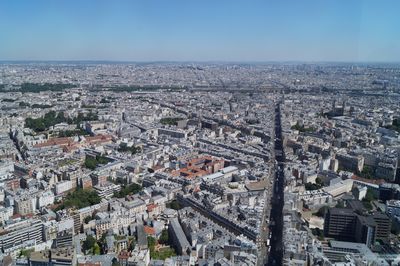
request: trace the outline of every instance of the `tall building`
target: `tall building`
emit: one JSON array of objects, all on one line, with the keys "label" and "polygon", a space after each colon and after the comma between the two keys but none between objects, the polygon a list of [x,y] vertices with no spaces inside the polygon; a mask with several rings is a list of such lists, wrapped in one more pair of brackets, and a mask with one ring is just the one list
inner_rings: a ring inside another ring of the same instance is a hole
[{"label": "tall building", "polygon": [[355,241],[355,233],[354,235],[356,224],[356,217],[352,209],[344,208],[330,208],[325,218],[324,229],[324,234],[329,237],[332,237],[338,240],[347,241]]},{"label": "tall building", "polygon": [[355,216],[358,218],[356,219],[355,236],[356,242],[366,244],[369,248],[375,241],[375,237],[377,225],[373,218],[369,216],[370,217],[360,216]]},{"label": "tall building", "polygon": [[325,236],[331,237],[337,240],[364,243],[369,247],[377,241],[387,242],[390,234],[391,226],[391,221],[387,214],[376,212],[371,215],[360,215],[355,212],[355,209],[349,208],[330,208],[325,218],[324,230]]},{"label": "tall building", "polygon": [[387,215],[383,213],[375,212],[372,216],[377,225],[376,230],[375,236],[375,240],[380,240],[384,242],[386,242],[388,241],[391,229],[391,220]]}]

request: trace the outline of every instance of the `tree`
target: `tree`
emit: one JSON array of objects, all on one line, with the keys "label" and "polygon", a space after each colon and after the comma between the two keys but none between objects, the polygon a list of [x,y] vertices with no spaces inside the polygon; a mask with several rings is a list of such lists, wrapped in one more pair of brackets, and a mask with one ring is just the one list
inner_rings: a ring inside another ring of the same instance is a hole
[{"label": "tree", "polygon": [[100,103],[110,103],[110,101],[105,98],[102,98],[100,101]]},{"label": "tree", "polygon": [[300,132],[314,132],[315,130],[315,129],[311,127],[307,128],[304,127],[304,125],[299,125],[301,124],[297,123],[291,127],[292,130],[296,130]]},{"label": "tree", "polygon": [[93,255],[100,255],[100,247],[98,243],[96,241],[93,246]]},{"label": "tree", "polygon": [[19,257],[29,257],[32,252],[34,252],[34,251],[33,247],[32,249],[21,249],[20,252]]},{"label": "tree", "polygon": [[368,166],[364,166],[360,174],[361,177],[369,179],[373,179],[374,177],[374,172],[372,168]]},{"label": "tree", "polygon": [[338,208],[344,208],[345,206],[344,207],[344,203],[341,199],[340,201],[338,201],[335,207]]},{"label": "tree", "polygon": [[178,201],[176,200],[174,200],[169,203],[167,203],[167,207],[175,210],[180,210],[182,207]]},{"label": "tree", "polygon": [[367,192],[365,198],[364,197],[363,201],[370,202],[375,200],[376,199],[373,191],[369,188],[368,187]]},{"label": "tree", "polygon": [[396,222],[392,222],[391,229],[391,233],[397,236],[398,235],[400,234],[400,227]]},{"label": "tree", "polygon": [[161,124],[166,125],[177,125],[178,121],[183,120],[183,118],[175,117],[173,117],[168,118],[162,118],[160,121]]},{"label": "tree", "polygon": [[325,215],[325,214],[329,208],[330,207],[324,206],[320,208],[315,214],[315,216],[322,217],[326,216]]},{"label": "tree", "polygon": [[321,188],[322,186],[321,184],[313,183],[309,182],[305,184],[305,189],[308,190],[317,190]]},{"label": "tree", "polygon": [[130,251],[134,250],[136,245],[134,238],[133,240],[132,238],[129,245],[129,249],[128,247],[129,251]]},{"label": "tree", "polygon": [[97,157],[87,156],[85,158],[84,166],[89,169],[93,170],[100,164],[104,164],[108,163],[108,159],[106,157],[97,155],[95,156]]},{"label": "tree", "polygon": [[82,208],[100,203],[101,199],[100,197],[95,190],[89,189],[78,189],[72,193],[68,193],[62,204],[59,205],[56,210],[60,210],[66,208],[74,207],[78,208]]},{"label": "tree", "polygon": [[176,256],[176,254],[175,250],[169,247],[166,247],[152,253],[151,258],[155,260],[160,260],[164,261],[166,259],[171,257]]},{"label": "tree", "polygon": [[129,185],[122,188],[119,192],[115,192],[113,197],[122,198],[126,197],[126,196],[131,194],[135,194],[139,193],[142,189],[142,186],[138,185],[140,184],[133,183]]},{"label": "tree", "polygon": [[169,240],[169,236],[168,231],[167,229],[164,229],[161,234],[160,239],[159,238],[160,243],[165,245],[168,244]]},{"label": "tree", "polygon": [[362,201],[362,202],[364,206],[367,210],[372,210],[373,208],[372,204],[370,203],[372,202],[366,201]]},{"label": "tree", "polygon": [[96,239],[93,236],[89,235],[86,238],[86,239],[83,243],[82,247],[84,251],[86,251],[92,249],[96,243]]},{"label": "tree", "polygon": [[49,111],[42,117],[34,119],[30,118],[26,118],[25,121],[25,126],[37,132],[41,132],[49,129],[50,127],[63,122],[67,122],[69,120],[65,118],[65,117],[63,112],[56,113],[55,111]]},{"label": "tree", "polygon": [[119,146],[118,151],[121,152],[129,152],[133,155],[141,151],[141,148],[139,147],[132,146],[128,147],[126,143],[121,143]]},{"label": "tree", "polygon": [[148,236],[148,246],[151,253],[154,253],[156,244],[156,239],[154,237],[150,236]]},{"label": "tree", "polygon": [[392,123],[393,124],[385,127],[388,129],[394,130],[400,133],[400,119],[394,119]]},{"label": "tree", "polygon": [[93,170],[97,167],[97,162],[95,158],[90,157],[86,156],[84,164],[86,168]]},{"label": "tree", "polygon": [[87,216],[86,218],[85,216],[84,223],[87,224],[92,220],[92,217],[91,216]]},{"label": "tree", "polygon": [[114,257],[112,260],[112,266],[120,266],[120,264],[117,258]]}]

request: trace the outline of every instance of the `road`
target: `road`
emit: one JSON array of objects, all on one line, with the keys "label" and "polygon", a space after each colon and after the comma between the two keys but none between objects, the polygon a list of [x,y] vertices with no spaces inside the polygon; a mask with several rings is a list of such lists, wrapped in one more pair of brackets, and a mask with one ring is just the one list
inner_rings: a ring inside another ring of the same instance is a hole
[{"label": "road", "polygon": [[283,234],[283,216],[284,194],[284,188],[285,184],[284,175],[284,166],[285,156],[283,151],[282,132],[281,123],[280,104],[278,104],[275,109],[275,158],[276,162],[275,171],[275,178],[273,188],[273,195],[271,201],[270,224],[269,229],[271,233],[270,246],[270,251],[268,255],[268,260],[266,265],[271,266],[278,265],[282,265],[283,261],[283,244],[282,240]]},{"label": "road", "polygon": [[[257,265],[262,266],[260,265],[265,265],[267,261],[267,251],[268,247],[266,244],[267,238],[268,240],[269,230],[268,225],[270,210],[270,193],[268,192],[272,191],[272,186],[271,188],[270,180],[267,179],[267,186],[265,192],[265,205],[262,216],[261,227],[261,232],[257,240],[257,242],[259,246],[260,252],[258,256],[258,258]],[[271,166],[270,170],[273,167]],[[270,172],[268,176],[270,176]]]}]

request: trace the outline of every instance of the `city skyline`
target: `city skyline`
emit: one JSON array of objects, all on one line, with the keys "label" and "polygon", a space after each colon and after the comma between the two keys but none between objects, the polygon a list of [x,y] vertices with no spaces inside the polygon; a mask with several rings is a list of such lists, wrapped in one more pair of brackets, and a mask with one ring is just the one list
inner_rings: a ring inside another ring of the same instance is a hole
[{"label": "city skyline", "polygon": [[110,2],[102,1],[87,1],[83,3],[76,1],[61,2],[41,1],[0,2],[0,61],[72,61],[175,62],[183,61],[194,62],[274,62],[278,61],[293,62],[400,62],[399,32],[398,27],[400,20],[396,15],[398,3],[394,1],[355,1],[344,4],[331,1],[310,1],[301,3],[286,1],[280,3],[255,1],[250,5],[243,1],[232,2],[224,1],[216,3],[210,1],[194,2],[172,1],[151,1],[147,2],[127,1]]}]

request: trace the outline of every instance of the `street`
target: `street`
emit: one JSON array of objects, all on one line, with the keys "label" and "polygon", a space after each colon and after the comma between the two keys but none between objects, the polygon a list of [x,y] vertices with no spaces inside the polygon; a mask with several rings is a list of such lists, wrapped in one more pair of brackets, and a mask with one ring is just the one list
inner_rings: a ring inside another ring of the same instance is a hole
[{"label": "street", "polygon": [[273,195],[271,201],[270,226],[269,228],[271,233],[270,244],[270,251],[268,255],[268,260],[267,265],[282,265],[283,255],[283,244],[282,242],[283,226],[284,184],[284,164],[285,158],[283,150],[282,133],[281,124],[280,105],[278,104],[275,109],[276,116],[275,117],[275,157],[276,161],[275,172],[275,177],[273,189]]}]

